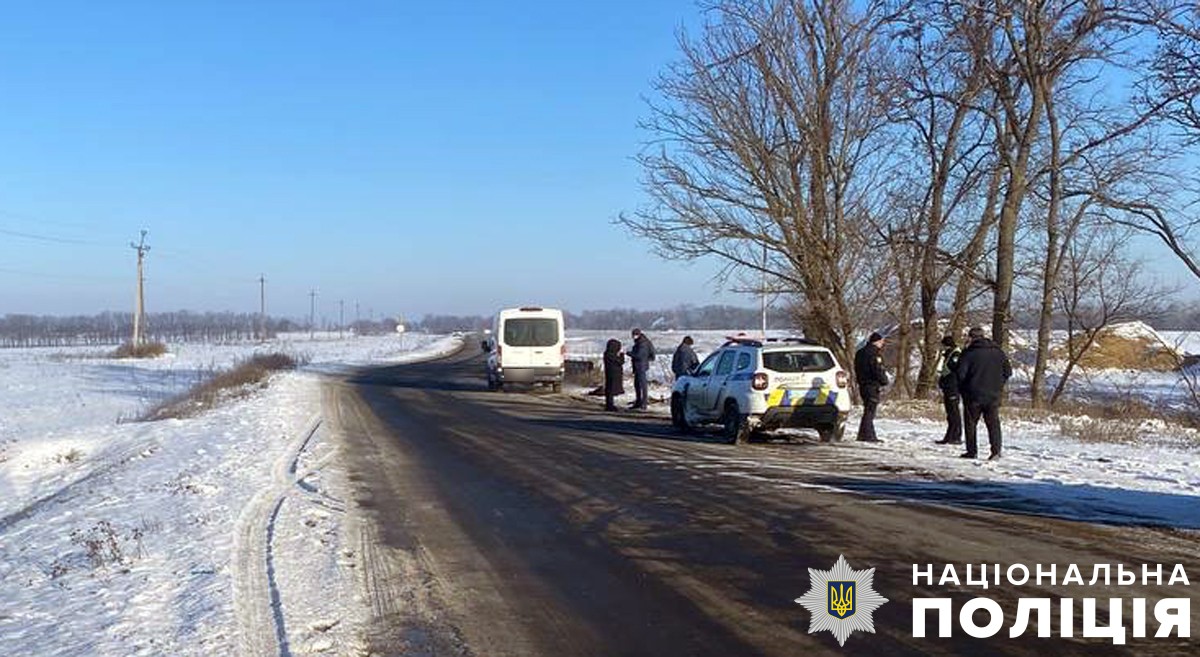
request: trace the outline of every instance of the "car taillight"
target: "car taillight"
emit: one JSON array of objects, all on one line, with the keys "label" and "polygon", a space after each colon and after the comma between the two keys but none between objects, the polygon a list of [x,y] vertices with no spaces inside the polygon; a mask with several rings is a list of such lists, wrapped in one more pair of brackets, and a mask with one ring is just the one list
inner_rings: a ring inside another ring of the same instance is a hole
[{"label": "car taillight", "polygon": [[848,387],[848,377],[847,372],[839,370],[836,374],[836,383],[838,388],[844,388]]},{"label": "car taillight", "polygon": [[502,355],[502,348],[501,346],[498,342],[495,351],[497,359],[500,359]]},{"label": "car taillight", "polygon": [[765,373],[755,373],[752,379],[752,388],[759,391],[766,390],[768,386],[768,375]]},{"label": "car taillight", "polygon": [[567,347],[565,343],[566,342],[564,342],[560,350],[561,355],[565,360],[567,353]]}]

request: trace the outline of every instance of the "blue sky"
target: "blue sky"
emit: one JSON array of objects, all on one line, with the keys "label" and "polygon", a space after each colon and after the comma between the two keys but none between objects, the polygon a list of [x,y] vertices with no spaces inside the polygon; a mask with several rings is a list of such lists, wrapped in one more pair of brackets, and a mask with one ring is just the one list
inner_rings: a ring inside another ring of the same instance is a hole
[{"label": "blue sky", "polygon": [[663,263],[611,221],[643,201],[633,157],[646,135],[636,128],[655,74],[677,56],[675,33],[698,14],[691,0],[585,3],[559,2],[454,3],[277,1],[5,3],[0,44],[0,312],[65,313],[127,309],[132,303],[134,255],[128,243],[148,229],[147,292],[149,310],[256,310],[259,273],[268,278],[268,306],[272,314],[306,316],[309,289],[317,289],[321,315],[335,316],[337,299],[380,314],[487,313],[499,306],[533,301],[577,310],[618,306],[655,307],[715,300],[753,305],[752,300],[721,292],[711,280],[715,265]]}]

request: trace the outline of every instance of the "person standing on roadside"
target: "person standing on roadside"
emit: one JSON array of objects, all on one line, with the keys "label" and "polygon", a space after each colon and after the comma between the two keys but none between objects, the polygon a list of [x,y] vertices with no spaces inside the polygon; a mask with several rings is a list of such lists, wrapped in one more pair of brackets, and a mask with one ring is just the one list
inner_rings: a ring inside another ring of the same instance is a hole
[{"label": "person standing on roadside", "polygon": [[962,444],[963,423],[957,375],[957,370],[962,351],[957,345],[953,335],[945,335],[942,340],[943,349],[940,358],[938,386],[941,391],[947,420],[947,430],[944,437],[936,443],[941,444]]},{"label": "person standing on roadside", "polygon": [[605,411],[617,411],[614,401],[615,397],[623,393],[623,387],[622,382],[625,357],[621,350],[621,341],[614,339],[609,339],[606,344],[606,348],[603,356],[605,405]]},{"label": "person standing on roadside", "polygon": [[1004,385],[1011,376],[1012,370],[1008,357],[994,341],[986,337],[982,328],[974,327],[968,332],[970,343],[963,352],[959,361],[956,376],[964,407],[966,451],[962,454],[962,458],[977,458],[977,424],[981,416],[987,428],[991,452],[988,460],[1000,459],[1002,451],[1002,441],[999,411]]},{"label": "person standing on roadside", "polygon": [[885,340],[879,332],[873,332],[869,337],[867,343],[856,353],[854,367],[856,380],[863,403],[863,412],[858,431],[857,440],[864,442],[882,442],[876,435],[874,424],[875,414],[881,399],[881,389],[889,383],[888,377],[883,362],[882,350]]},{"label": "person standing on roadside", "polygon": [[648,373],[650,362],[655,359],[655,351],[653,345],[640,329],[634,328],[631,333],[634,343],[629,353],[634,376],[635,400],[631,405],[632,408],[645,410],[648,406]]},{"label": "person standing on roadside", "polygon": [[672,371],[676,380],[687,374],[693,370],[698,366],[699,361],[693,347],[694,342],[691,336],[685,336],[675,352],[672,361]]}]

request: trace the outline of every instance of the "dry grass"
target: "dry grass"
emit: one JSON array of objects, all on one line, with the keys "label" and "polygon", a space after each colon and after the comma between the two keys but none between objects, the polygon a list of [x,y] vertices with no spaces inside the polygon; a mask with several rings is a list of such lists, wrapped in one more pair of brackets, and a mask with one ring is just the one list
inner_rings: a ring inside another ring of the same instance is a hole
[{"label": "dry grass", "polygon": [[113,358],[125,359],[130,358],[154,358],[166,354],[168,350],[165,344],[161,342],[149,342],[136,345],[132,343],[127,342],[118,347],[112,354]]},{"label": "dry grass", "polygon": [[[1002,420],[1057,425],[1062,434],[1082,441],[1104,443],[1133,443],[1138,441],[1147,430],[1147,426],[1173,425],[1182,429],[1185,434],[1200,430],[1200,418],[1194,413],[1170,412],[1138,399],[1130,397],[1094,402],[1086,402],[1074,400],[1062,400],[1053,409],[1033,409],[1024,402],[1005,404],[1001,410]],[[888,400],[881,409],[881,416],[891,419],[936,421],[941,422],[945,420],[944,410],[939,400],[898,400]]]},{"label": "dry grass", "polygon": [[173,418],[180,419],[195,416],[216,406],[223,401],[243,397],[263,386],[271,374],[278,371],[294,369],[300,364],[294,357],[284,353],[257,354],[238,363],[231,369],[218,374],[181,395],[155,406],[141,416],[139,421],[153,421]]},{"label": "dry grass", "polygon": [[889,399],[881,406],[880,413],[890,419],[905,420],[909,421],[920,420],[945,421],[945,413],[940,400],[902,399]]}]

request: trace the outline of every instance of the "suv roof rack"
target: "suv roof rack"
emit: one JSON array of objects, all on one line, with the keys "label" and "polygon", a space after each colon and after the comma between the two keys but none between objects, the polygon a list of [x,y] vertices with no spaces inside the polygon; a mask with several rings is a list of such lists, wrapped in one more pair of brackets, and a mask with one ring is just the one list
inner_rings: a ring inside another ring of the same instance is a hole
[{"label": "suv roof rack", "polygon": [[731,344],[737,344],[755,347],[761,347],[766,343],[790,343],[801,344],[811,346],[821,346],[820,343],[814,340],[802,337],[787,337],[779,338],[769,337],[764,340],[760,339],[743,336],[726,336],[726,345]]},{"label": "suv roof rack", "polygon": [[795,343],[813,346],[821,346],[819,342],[805,337],[786,337],[777,339],[773,338],[769,338],[768,341],[776,342]]}]

